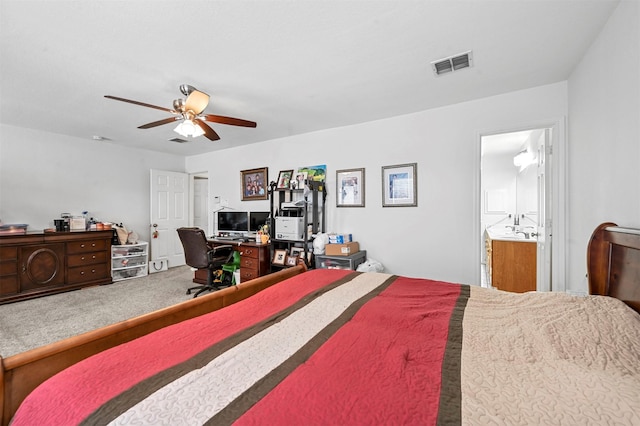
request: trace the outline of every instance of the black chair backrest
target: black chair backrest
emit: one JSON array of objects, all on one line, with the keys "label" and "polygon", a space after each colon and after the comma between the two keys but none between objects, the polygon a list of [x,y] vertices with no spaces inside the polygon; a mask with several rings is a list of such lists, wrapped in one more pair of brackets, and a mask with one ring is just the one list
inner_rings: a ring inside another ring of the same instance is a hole
[{"label": "black chair backrest", "polygon": [[184,250],[186,264],[194,268],[202,269],[208,267],[209,263],[208,253],[211,249],[208,245],[204,231],[202,229],[195,227],[183,227],[177,229],[178,234],[183,246]]}]

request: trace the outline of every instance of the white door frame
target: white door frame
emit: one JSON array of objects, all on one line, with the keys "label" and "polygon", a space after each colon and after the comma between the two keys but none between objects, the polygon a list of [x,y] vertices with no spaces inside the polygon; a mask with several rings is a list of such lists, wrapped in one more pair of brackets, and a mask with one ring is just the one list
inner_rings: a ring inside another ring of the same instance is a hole
[{"label": "white door frame", "polygon": [[474,147],[475,153],[475,181],[473,226],[474,236],[474,278],[476,283],[481,284],[480,266],[482,239],[481,224],[481,142],[483,136],[501,133],[506,133],[543,128],[552,128],[553,161],[551,165],[553,178],[551,200],[552,205],[553,235],[551,286],[551,291],[566,292],[566,248],[567,176],[567,152],[566,117],[559,118],[529,123],[511,127],[478,131],[476,134]]},{"label": "white door frame", "polygon": [[[209,183],[208,172],[201,172],[197,173],[189,173],[189,226],[195,226],[195,218],[196,210],[195,199],[196,195],[195,186],[195,182],[197,177],[206,178]],[[207,214],[207,224],[206,228],[203,228],[207,236],[212,235],[212,231],[211,216],[209,206],[209,190],[210,184],[207,187],[207,195],[204,201]]]}]

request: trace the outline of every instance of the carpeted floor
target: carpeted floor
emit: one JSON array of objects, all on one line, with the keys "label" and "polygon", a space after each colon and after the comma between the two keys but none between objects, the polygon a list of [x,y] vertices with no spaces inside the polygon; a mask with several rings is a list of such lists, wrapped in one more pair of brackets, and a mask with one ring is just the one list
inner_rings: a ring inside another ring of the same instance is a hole
[{"label": "carpeted floor", "polygon": [[187,288],[198,285],[192,282],[193,273],[187,265],[139,278],[122,281],[107,285],[90,287],[79,290],[17,302],[0,306],[0,356],[6,357],[53,342],[127,319],[184,301],[192,297],[186,294]]}]

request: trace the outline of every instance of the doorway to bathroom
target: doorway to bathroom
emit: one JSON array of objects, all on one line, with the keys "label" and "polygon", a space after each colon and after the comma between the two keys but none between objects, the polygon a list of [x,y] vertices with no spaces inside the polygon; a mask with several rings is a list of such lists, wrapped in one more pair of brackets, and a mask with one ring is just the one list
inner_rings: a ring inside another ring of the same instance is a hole
[{"label": "doorway to bathroom", "polygon": [[481,136],[480,218],[481,240],[480,272],[482,285],[510,291],[522,292],[535,290],[548,292],[552,287],[552,238],[551,227],[553,216],[553,166],[552,155],[553,127],[539,127],[513,131],[485,134]]}]

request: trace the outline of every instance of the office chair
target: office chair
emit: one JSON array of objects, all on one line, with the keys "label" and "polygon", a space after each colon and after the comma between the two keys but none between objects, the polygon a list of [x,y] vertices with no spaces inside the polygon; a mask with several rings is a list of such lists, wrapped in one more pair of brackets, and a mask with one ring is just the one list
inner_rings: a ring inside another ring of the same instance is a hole
[{"label": "office chair", "polygon": [[204,231],[196,227],[183,227],[177,229],[178,234],[184,249],[186,264],[193,268],[202,269],[207,269],[207,284],[189,288],[186,293],[190,295],[192,291],[197,290],[194,296],[194,298],[203,292],[208,291],[215,291],[231,285],[231,280],[223,280],[215,281],[214,276],[217,271],[221,271],[219,277],[223,274],[223,266],[233,261],[234,257],[234,251],[232,245],[224,245],[212,247],[208,244]]}]

